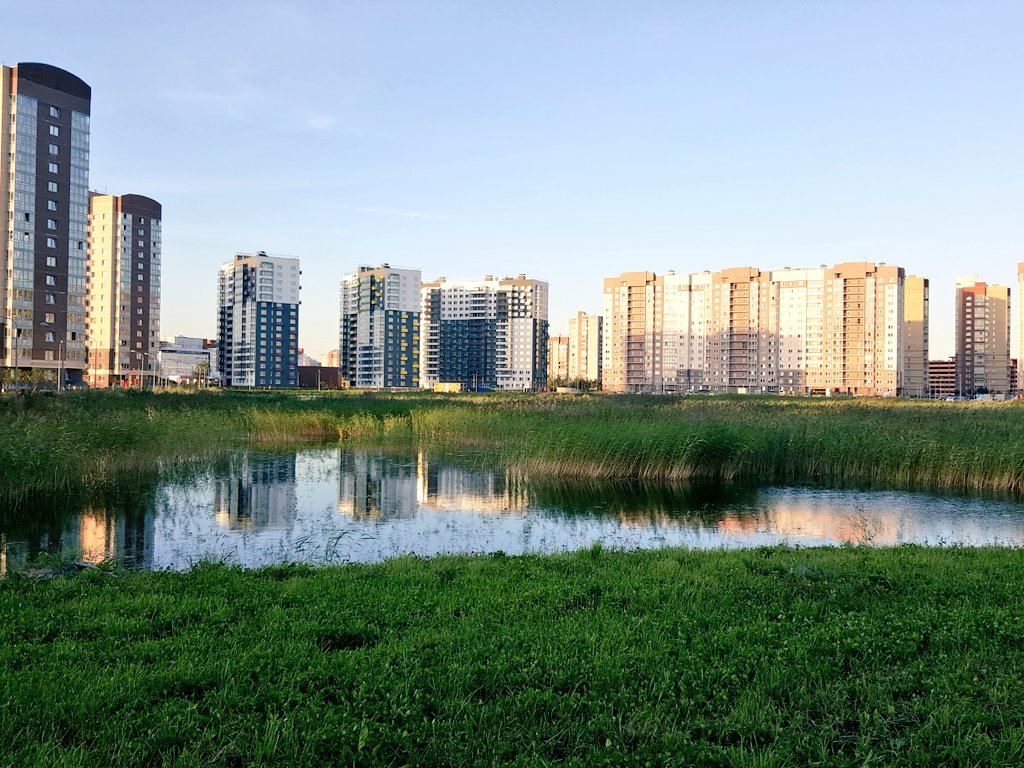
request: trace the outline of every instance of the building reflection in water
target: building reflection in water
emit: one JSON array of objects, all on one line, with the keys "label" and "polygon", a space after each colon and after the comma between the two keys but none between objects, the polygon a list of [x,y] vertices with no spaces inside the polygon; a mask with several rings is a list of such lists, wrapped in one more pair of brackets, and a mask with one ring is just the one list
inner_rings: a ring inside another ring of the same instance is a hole
[{"label": "building reflection in water", "polygon": [[227,530],[253,532],[289,529],[293,527],[297,510],[296,453],[277,456],[254,456],[246,450],[233,458],[225,471],[213,479],[213,507],[217,524]]},{"label": "building reflection in water", "polygon": [[114,498],[105,503],[47,512],[37,515],[27,514],[22,525],[0,534],[0,576],[23,567],[43,554],[51,554],[90,563],[113,561],[129,569],[150,567],[153,561],[153,532],[156,505],[154,495],[148,492],[133,493],[125,499]]},{"label": "building reflection in water", "polygon": [[420,450],[417,456],[417,498],[420,505],[432,509],[447,511],[469,511],[489,513],[519,513],[526,510],[530,501],[525,482],[504,470],[469,469],[445,462],[432,463],[426,452]]},{"label": "building reflection in water", "polygon": [[360,452],[352,453],[342,450],[339,457],[338,498],[338,511],[343,515],[357,519],[380,520],[410,519],[416,516],[417,504],[417,462],[409,458],[379,453]]},{"label": "building reflection in water", "polygon": [[384,520],[413,519],[420,508],[447,512],[466,511],[477,513],[525,512],[530,502],[524,483],[513,478],[503,470],[470,469],[444,462],[432,463],[426,452],[421,450],[413,457],[397,456],[381,452],[341,452],[339,460],[338,509],[341,514],[357,519]]}]

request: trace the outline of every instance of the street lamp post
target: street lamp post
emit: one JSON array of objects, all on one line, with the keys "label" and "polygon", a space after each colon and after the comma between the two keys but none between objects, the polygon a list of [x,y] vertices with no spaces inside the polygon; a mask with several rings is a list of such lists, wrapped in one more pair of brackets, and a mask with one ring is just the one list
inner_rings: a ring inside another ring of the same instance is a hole
[{"label": "street lamp post", "polygon": [[59,364],[58,369],[57,392],[59,393],[64,390],[64,368],[65,340],[62,339],[59,343],[58,354]]}]

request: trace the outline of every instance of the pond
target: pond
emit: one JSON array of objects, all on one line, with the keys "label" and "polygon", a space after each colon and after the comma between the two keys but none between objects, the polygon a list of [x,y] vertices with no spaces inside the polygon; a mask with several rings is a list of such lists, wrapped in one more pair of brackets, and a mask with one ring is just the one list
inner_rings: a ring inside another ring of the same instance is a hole
[{"label": "pond", "polygon": [[588,548],[597,542],[614,549],[663,547],[726,548],[787,544],[805,546],[848,544],[1024,545],[1024,503],[1015,500],[941,496],[913,492],[792,487],[714,487],[530,480],[499,469],[481,468],[471,458],[333,447],[284,452],[241,451],[189,476],[132,489],[86,505],[47,498],[0,519],[0,575],[47,551],[95,562],[113,559],[132,569],[186,569],[205,558],[251,567],[283,562],[335,563],[372,562],[403,555],[432,556],[447,553],[550,553]]}]

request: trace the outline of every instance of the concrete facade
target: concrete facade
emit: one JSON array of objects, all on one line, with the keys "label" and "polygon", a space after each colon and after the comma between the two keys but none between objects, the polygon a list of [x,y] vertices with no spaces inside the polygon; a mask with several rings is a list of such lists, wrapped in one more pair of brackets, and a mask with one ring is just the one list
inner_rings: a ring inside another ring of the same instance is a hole
[{"label": "concrete facade", "polygon": [[299,259],[269,256],[264,251],[253,254],[239,254],[220,268],[218,275],[218,365],[224,387],[296,387],[298,383],[298,335],[300,280]]},{"label": "concrete facade", "polygon": [[423,284],[421,292],[421,387],[430,388],[439,383],[460,383],[467,389],[540,390],[547,386],[548,320],[548,284],[521,274],[516,278],[508,277],[497,279],[489,275],[482,280],[450,281],[442,278]]},{"label": "concrete facade", "polygon": [[155,379],[160,327],[162,208],[155,200],[138,195],[111,196],[92,193],[89,200],[87,308],[88,368],[86,379],[90,386],[100,388],[129,385]]},{"label": "concrete facade", "polygon": [[62,370],[71,383],[81,380],[86,364],[86,264],[91,88],[77,76],[48,64],[20,63],[12,67],[0,66],[0,202],[4,206],[0,250],[0,364],[7,368]]},{"label": "concrete facade", "polygon": [[395,269],[386,264],[377,268],[360,267],[357,272],[343,277],[340,287],[340,314],[338,364],[341,379],[349,386],[369,388],[418,387],[420,377],[420,328],[421,274],[419,270]]}]

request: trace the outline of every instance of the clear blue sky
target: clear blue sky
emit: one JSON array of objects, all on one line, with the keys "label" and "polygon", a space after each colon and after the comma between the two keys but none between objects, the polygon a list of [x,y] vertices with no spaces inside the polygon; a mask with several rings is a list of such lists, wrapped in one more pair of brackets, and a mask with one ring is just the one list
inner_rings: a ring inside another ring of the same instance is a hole
[{"label": "clear blue sky", "polygon": [[213,336],[215,269],[237,251],[259,250],[301,258],[304,271],[299,343],[315,355],[337,345],[337,280],[361,263],[421,268],[425,278],[525,273],[550,282],[552,333],[564,332],[570,312],[600,312],[602,277],[633,269],[695,271],[747,264],[770,268],[859,260],[894,262],[932,280],[932,357],[952,353],[954,278],[966,272],[1015,287],[1016,262],[1024,258],[1024,2],[905,1],[579,2],[380,0],[361,2],[140,2],[0,0],[0,56],[7,65],[36,60],[69,69],[93,86],[91,184],[102,192],[147,194],[164,204],[163,333]]}]

